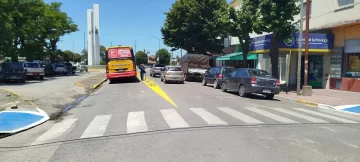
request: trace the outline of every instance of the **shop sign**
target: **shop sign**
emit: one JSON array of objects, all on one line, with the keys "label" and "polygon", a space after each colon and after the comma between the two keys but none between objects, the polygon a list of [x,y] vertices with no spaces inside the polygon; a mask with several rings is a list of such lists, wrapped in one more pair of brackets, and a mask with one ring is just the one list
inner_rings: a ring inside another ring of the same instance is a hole
[{"label": "shop sign", "polygon": [[[331,34],[314,33],[310,33],[309,36],[309,48],[312,49],[332,49],[334,46],[334,36]],[[272,35],[270,34],[268,35],[262,36],[254,38],[252,38],[252,43],[250,49],[250,51],[264,50],[270,49],[270,43],[272,39]],[[293,35],[289,37],[278,42],[279,44],[279,48],[298,48],[299,38],[299,33],[294,33]],[[302,44],[302,48],[306,47],[305,46],[305,34],[303,34]]]}]

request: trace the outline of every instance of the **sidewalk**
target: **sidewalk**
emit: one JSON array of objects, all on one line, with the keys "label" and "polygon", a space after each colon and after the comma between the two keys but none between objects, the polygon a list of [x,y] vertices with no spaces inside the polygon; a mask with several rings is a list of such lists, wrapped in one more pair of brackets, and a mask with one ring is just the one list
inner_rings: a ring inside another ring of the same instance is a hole
[{"label": "sidewalk", "polygon": [[287,95],[285,92],[281,92],[277,97],[281,99],[296,101],[296,102],[308,105],[315,107],[333,109],[341,109],[348,108],[352,106],[354,107],[355,106],[360,105],[360,93],[354,92],[350,92],[337,90],[323,89],[312,89],[313,93],[312,96],[301,96],[303,95],[298,96],[295,91],[288,92]]}]

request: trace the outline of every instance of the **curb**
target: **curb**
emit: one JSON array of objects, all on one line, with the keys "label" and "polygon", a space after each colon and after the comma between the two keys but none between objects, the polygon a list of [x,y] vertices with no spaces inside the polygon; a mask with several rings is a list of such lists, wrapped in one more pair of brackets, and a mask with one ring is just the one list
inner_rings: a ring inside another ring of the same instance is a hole
[{"label": "curb", "polygon": [[98,83],[93,86],[92,88],[95,89],[99,87],[101,84],[102,86],[102,82],[103,84],[106,80],[107,82],[107,78],[104,79]]},{"label": "curb", "polygon": [[284,101],[293,102],[304,105],[309,106],[314,108],[318,108],[330,110],[337,110],[334,107],[334,106],[318,103],[306,100],[296,99],[291,98],[287,97],[279,96],[274,97],[276,98]]}]

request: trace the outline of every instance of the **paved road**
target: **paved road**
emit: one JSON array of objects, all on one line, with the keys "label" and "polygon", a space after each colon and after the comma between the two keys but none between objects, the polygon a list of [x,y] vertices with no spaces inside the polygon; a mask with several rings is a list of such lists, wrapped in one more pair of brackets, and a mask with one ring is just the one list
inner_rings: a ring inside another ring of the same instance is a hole
[{"label": "paved road", "polygon": [[178,107],[175,107],[150,89],[143,83],[124,83],[112,84],[106,83],[99,89],[73,109],[62,120],[55,122],[49,122],[32,133],[33,138],[24,144],[29,146],[17,148],[0,150],[0,161],[123,161],[249,161],[360,161],[360,130],[359,119],[345,114],[337,115],[330,111],[318,110],[296,104],[275,100],[266,100],[262,97],[241,98],[235,94],[222,92],[211,87],[203,87],[200,83],[188,82],[184,84],[163,84],[157,77],[155,80]]}]

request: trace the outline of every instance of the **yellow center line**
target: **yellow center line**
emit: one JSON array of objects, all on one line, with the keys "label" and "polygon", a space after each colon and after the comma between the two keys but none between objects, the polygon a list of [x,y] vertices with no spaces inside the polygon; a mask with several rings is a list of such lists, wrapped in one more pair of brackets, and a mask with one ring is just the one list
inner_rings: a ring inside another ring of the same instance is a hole
[{"label": "yellow center line", "polygon": [[[145,81],[142,81],[143,83],[155,92],[162,97],[171,104],[175,107],[177,107],[177,106],[167,94],[161,89],[159,85],[158,85],[154,82],[150,80],[147,78],[145,78]],[[138,72],[137,75],[138,79],[141,80],[140,72]]]}]

